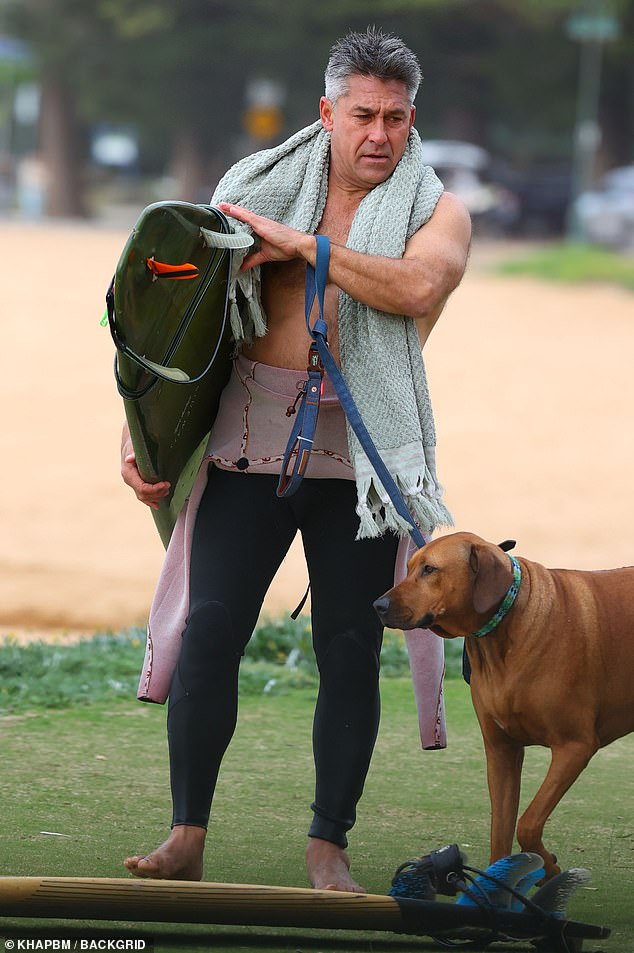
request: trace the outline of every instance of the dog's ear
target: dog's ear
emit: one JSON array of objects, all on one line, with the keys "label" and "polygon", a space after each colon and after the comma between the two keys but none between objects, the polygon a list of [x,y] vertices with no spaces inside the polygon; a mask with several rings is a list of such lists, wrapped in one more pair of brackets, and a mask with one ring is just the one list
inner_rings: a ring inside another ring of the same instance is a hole
[{"label": "dog's ear", "polygon": [[469,559],[471,569],[475,575],[473,587],[473,607],[477,613],[482,614],[490,611],[498,605],[507,591],[512,581],[512,574],[509,559],[503,559],[491,545],[472,544]]},{"label": "dog's ear", "polygon": [[516,547],[516,540],[506,540],[498,544],[498,547],[505,552],[507,552]]}]

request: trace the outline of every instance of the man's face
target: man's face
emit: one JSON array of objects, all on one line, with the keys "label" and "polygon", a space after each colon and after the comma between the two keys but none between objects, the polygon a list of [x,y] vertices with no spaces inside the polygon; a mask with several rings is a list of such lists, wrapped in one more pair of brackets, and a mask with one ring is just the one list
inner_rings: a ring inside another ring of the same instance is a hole
[{"label": "man's face", "polygon": [[331,133],[331,171],[345,186],[368,190],[386,180],[391,174],[403,155],[415,114],[415,107],[410,106],[405,84],[395,80],[384,81],[374,77],[353,74],[348,80],[348,92],[340,97],[334,105],[323,96],[320,102],[320,115],[324,128]]}]

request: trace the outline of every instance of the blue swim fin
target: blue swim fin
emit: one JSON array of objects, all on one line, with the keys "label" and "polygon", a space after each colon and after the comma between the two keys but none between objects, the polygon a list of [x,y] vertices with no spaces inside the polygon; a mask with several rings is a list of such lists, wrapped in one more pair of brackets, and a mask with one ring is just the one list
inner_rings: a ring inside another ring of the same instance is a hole
[{"label": "blue swim fin", "polygon": [[491,865],[483,872],[476,877],[469,887],[469,894],[463,893],[456,902],[458,905],[477,906],[479,900],[498,909],[510,910],[513,896],[508,888],[515,890],[522,880],[538,871],[542,871],[543,860],[538,854],[523,852],[502,858]]},{"label": "blue swim fin", "polygon": [[591,872],[583,868],[573,868],[560,873],[547,882],[530,898],[532,903],[539,907],[547,913],[558,919],[567,919],[567,906],[571,897],[578,888],[591,880]]}]

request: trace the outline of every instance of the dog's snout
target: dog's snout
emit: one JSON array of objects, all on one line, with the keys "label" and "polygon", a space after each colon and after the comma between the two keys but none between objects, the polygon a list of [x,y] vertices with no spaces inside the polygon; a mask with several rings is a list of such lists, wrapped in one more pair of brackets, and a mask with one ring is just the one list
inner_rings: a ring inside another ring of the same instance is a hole
[{"label": "dog's snout", "polygon": [[391,606],[391,600],[387,595],[383,595],[373,602],[373,607],[380,617],[384,617],[387,613]]}]

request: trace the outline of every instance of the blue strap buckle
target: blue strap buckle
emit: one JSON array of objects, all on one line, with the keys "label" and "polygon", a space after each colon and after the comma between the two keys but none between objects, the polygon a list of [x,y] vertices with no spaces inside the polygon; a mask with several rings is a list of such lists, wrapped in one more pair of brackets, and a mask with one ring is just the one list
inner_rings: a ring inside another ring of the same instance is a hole
[{"label": "blue strap buckle", "polygon": [[[291,496],[298,488],[308,466],[313,445],[323,387],[324,367],[315,343],[313,341],[309,350],[307,372],[307,379],[294,404],[287,411],[287,416],[294,414],[299,399],[299,408],[289,439],[284,456],[276,493],[278,497]],[[292,470],[288,473],[294,456],[295,458]]]},{"label": "blue strap buckle", "polygon": [[[287,411],[288,417],[294,413],[299,399],[299,409],[286,447],[276,493],[279,498],[287,497],[296,492],[307,469],[313,447],[321,397],[323,393],[324,366],[318,344],[318,335],[323,339],[323,344],[327,348],[327,326],[323,316],[325,287],[327,282],[329,254],[329,240],[324,236],[316,236],[317,246],[317,258],[315,270],[307,264],[305,295],[305,317],[307,329],[312,339],[308,354],[307,369],[308,377],[296,401]],[[313,329],[310,325],[310,316],[316,295],[320,312]]]}]

